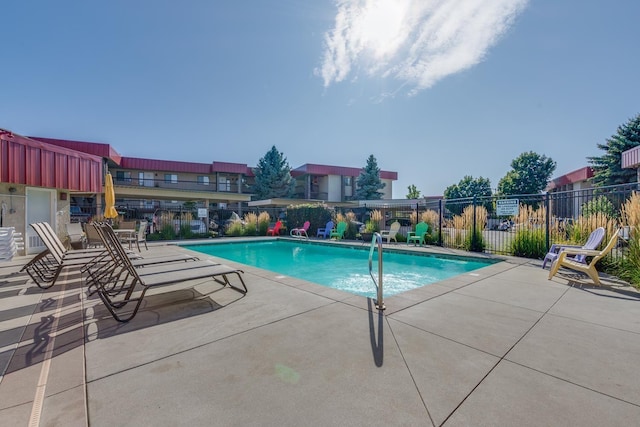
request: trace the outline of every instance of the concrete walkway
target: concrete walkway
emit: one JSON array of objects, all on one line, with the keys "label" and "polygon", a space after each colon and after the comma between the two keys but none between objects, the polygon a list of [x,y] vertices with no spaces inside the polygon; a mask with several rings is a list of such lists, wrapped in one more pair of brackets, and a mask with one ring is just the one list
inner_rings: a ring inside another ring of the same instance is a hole
[{"label": "concrete walkway", "polygon": [[[561,275],[549,281],[539,262],[513,258],[470,273],[386,299],[387,311],[378,313],[371,300],[288,277],[215,258],[218,262],[241,267],[250,292],[245,295],[208,281],[159,288],[147,294],[143,308],[131,322],[122,325],[112,319],[100,301],[84,293],[79,272],[66,268],[55,287],[44,292],[17,271],[30,257],[23,257],[0,265],[0,425],[13,426],[405,426],[632,426],[640,421],[640,294],[633,288],[609,279],[602,288],[589,287],[587,279]],[[177,247],[152,246],[148,253],[185,250]]]}]

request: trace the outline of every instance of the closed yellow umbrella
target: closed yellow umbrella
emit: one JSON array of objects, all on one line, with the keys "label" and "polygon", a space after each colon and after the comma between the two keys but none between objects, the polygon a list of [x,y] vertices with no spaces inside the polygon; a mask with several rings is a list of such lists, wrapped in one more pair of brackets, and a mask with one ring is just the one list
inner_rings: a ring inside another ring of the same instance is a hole
[{"label": "closed yellow umbrella", "polygon": [[104,217],[112,219],[118,217],[118,213],[115,207],[115,193],[112,176],[110,173],[107,173],[105,179],[105,206]]}]

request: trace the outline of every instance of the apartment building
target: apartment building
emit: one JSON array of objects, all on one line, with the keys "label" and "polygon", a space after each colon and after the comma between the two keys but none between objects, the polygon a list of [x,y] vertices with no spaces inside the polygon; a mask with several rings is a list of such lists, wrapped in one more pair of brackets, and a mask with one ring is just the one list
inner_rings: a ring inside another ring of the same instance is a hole
[{"label": "apartment building", "polygon": [[[2,160],[0,167],[0,201],[8,207],[1,222],[6,226],[13,226],[33,239],[26,241],[26,253],[35,253],[43,248],[27,226],[30,222],[45,221],[54,224],[60,235],[64,234],[64,225],[70,221],[70,207],[80,207],[84,216],[100,214],[103,209],[104,176],[108,171],[113,175],[117,205],[147,213],[160,209],[180,205],[188,201],[208,209],[232,209],[242,213],[252,198],[251,188],[255,178],[251,167],[246,164],[217,161],[206,163],[127,157],[120,154],[109,144],[17,135],[10,131],[0,129]],[[362,169],[329,165],[305,164],[291,171],[296,182],[294,199],[317,200],[335,204],[352,200],[356,189],[356,180]],[[381,171],[380,176],[385,185],[383,198],[391,198],[393,181],[397,180],[397,172]]]}]

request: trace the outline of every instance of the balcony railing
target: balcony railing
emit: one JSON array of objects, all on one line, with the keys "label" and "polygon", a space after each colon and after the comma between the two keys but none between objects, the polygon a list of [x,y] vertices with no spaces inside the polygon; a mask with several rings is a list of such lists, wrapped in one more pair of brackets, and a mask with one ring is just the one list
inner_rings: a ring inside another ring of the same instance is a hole
[{"label": "balcony railing", "polygon": [[239,193],[244,194],[250,193],[250,189],[248,185],[242,185],[242,191],[238,191],[240,186],[236,183],[220,183],[210,182],[206,183],[189,180],[168,181],[163,179],[148,179],[124,178],[114,177],[114,185],[119,186],[157,188],[164,189],[190,191],[211,192]]}]

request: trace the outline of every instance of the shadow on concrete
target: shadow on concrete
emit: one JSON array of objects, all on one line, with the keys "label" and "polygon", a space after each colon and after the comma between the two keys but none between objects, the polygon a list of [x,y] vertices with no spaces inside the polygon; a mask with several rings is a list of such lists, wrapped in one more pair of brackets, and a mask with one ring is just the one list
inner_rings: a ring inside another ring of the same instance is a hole
[{"label": "shadow on concrete", "polygon": [[373,300],[371,298],[367,298],[368,311],[368,315],[371,345],[374,362],[377,367],[382,367],[384,359],[384,317],[383,312],[376,309],[377,313],[377,340],[376,338],[375,317]]}]

